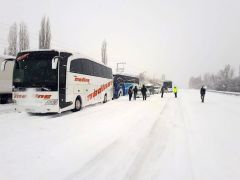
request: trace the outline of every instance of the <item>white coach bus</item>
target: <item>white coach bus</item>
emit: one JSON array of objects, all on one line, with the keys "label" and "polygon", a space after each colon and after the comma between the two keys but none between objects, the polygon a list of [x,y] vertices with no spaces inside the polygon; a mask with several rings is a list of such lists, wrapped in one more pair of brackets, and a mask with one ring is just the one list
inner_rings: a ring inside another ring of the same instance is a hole
[{"label": "white coach bus", "polygon": [[[22,111],[33,113],[46,113],[55,112],[60,113],[67,110],[79,111],[82,107],[100,102],[104,103],[113,98],[113,88],[112,69],[106,66],[79,54],[73,54],[65,51],[49,50],[39,50],[37,51],[27,51],[18,53],[15,62],[13,73],[13,101],[16,105],[16,110],[21,112]],[[1,68],[3,72],[7,61],[3,61]]]}]

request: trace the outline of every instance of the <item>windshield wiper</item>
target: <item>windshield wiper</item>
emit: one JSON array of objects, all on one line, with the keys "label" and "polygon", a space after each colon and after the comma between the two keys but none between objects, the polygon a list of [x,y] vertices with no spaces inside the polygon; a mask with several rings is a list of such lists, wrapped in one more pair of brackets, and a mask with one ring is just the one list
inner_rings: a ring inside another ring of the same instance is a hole
[{"label": "windshield wiper", "polygon": [[51,91],[51,89],[46,87],[42,87],[41,90],[44,91]]}]

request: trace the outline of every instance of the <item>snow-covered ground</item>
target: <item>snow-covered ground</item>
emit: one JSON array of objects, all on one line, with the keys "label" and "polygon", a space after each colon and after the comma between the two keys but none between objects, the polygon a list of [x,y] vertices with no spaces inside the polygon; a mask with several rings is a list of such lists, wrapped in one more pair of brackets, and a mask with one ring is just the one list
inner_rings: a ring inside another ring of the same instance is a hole
[{"label": "snow-covered ground", "polygon": [[0,180],[14,179],[33,180],[53,180],[57,179],[70,180],[151,180],[240,180],[240,145],[239,141],[240,135],[240,97],[207,92],[205,104],[201,103],[199,91],[191,90],[181,90],[176,100],[171,93],[162,98],[158,95],[152,96],[145,101],[140,100],[129,102],[126,97],[103,104],[99,104],[85,108],[81,111],[76,113],[68,112],[52,115],[32,115],[14,112],[12,105],[0,105]]}]

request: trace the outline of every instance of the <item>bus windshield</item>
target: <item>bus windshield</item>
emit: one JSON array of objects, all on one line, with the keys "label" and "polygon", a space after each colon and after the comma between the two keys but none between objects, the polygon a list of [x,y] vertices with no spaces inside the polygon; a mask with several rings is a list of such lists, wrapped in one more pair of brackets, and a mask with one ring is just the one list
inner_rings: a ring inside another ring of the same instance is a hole
[{"label": "bus windshield", "polygon": [[24,88],[36,87],[37,88],[44,88],[48,90],[55,91],[57,90],[58,80],[58,69],[52,69],[52,61],[53,57],[58,55],[58,52],[54,51],[38,51],[34,52],[25,52],[19,53],[16,59],[14,68],[13,77],[13,84],[15,88],[21,87]]},{"label": "bus windshield", "polygon": [[165,81],[163,84],[163,86],[168,88],[172,88],[172,81]]}]

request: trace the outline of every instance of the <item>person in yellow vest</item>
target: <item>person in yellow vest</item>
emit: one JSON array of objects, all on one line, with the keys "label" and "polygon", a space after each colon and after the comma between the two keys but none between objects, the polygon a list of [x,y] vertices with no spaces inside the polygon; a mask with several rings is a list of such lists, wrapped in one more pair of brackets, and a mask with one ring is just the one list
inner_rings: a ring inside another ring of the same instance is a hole
[{"label": "person in yellow vest", "polygon": [[173,91],[174,95],[175,93],[175,98],[177,98],[177,92],[178,90],[176,86],[174,86]]}]

